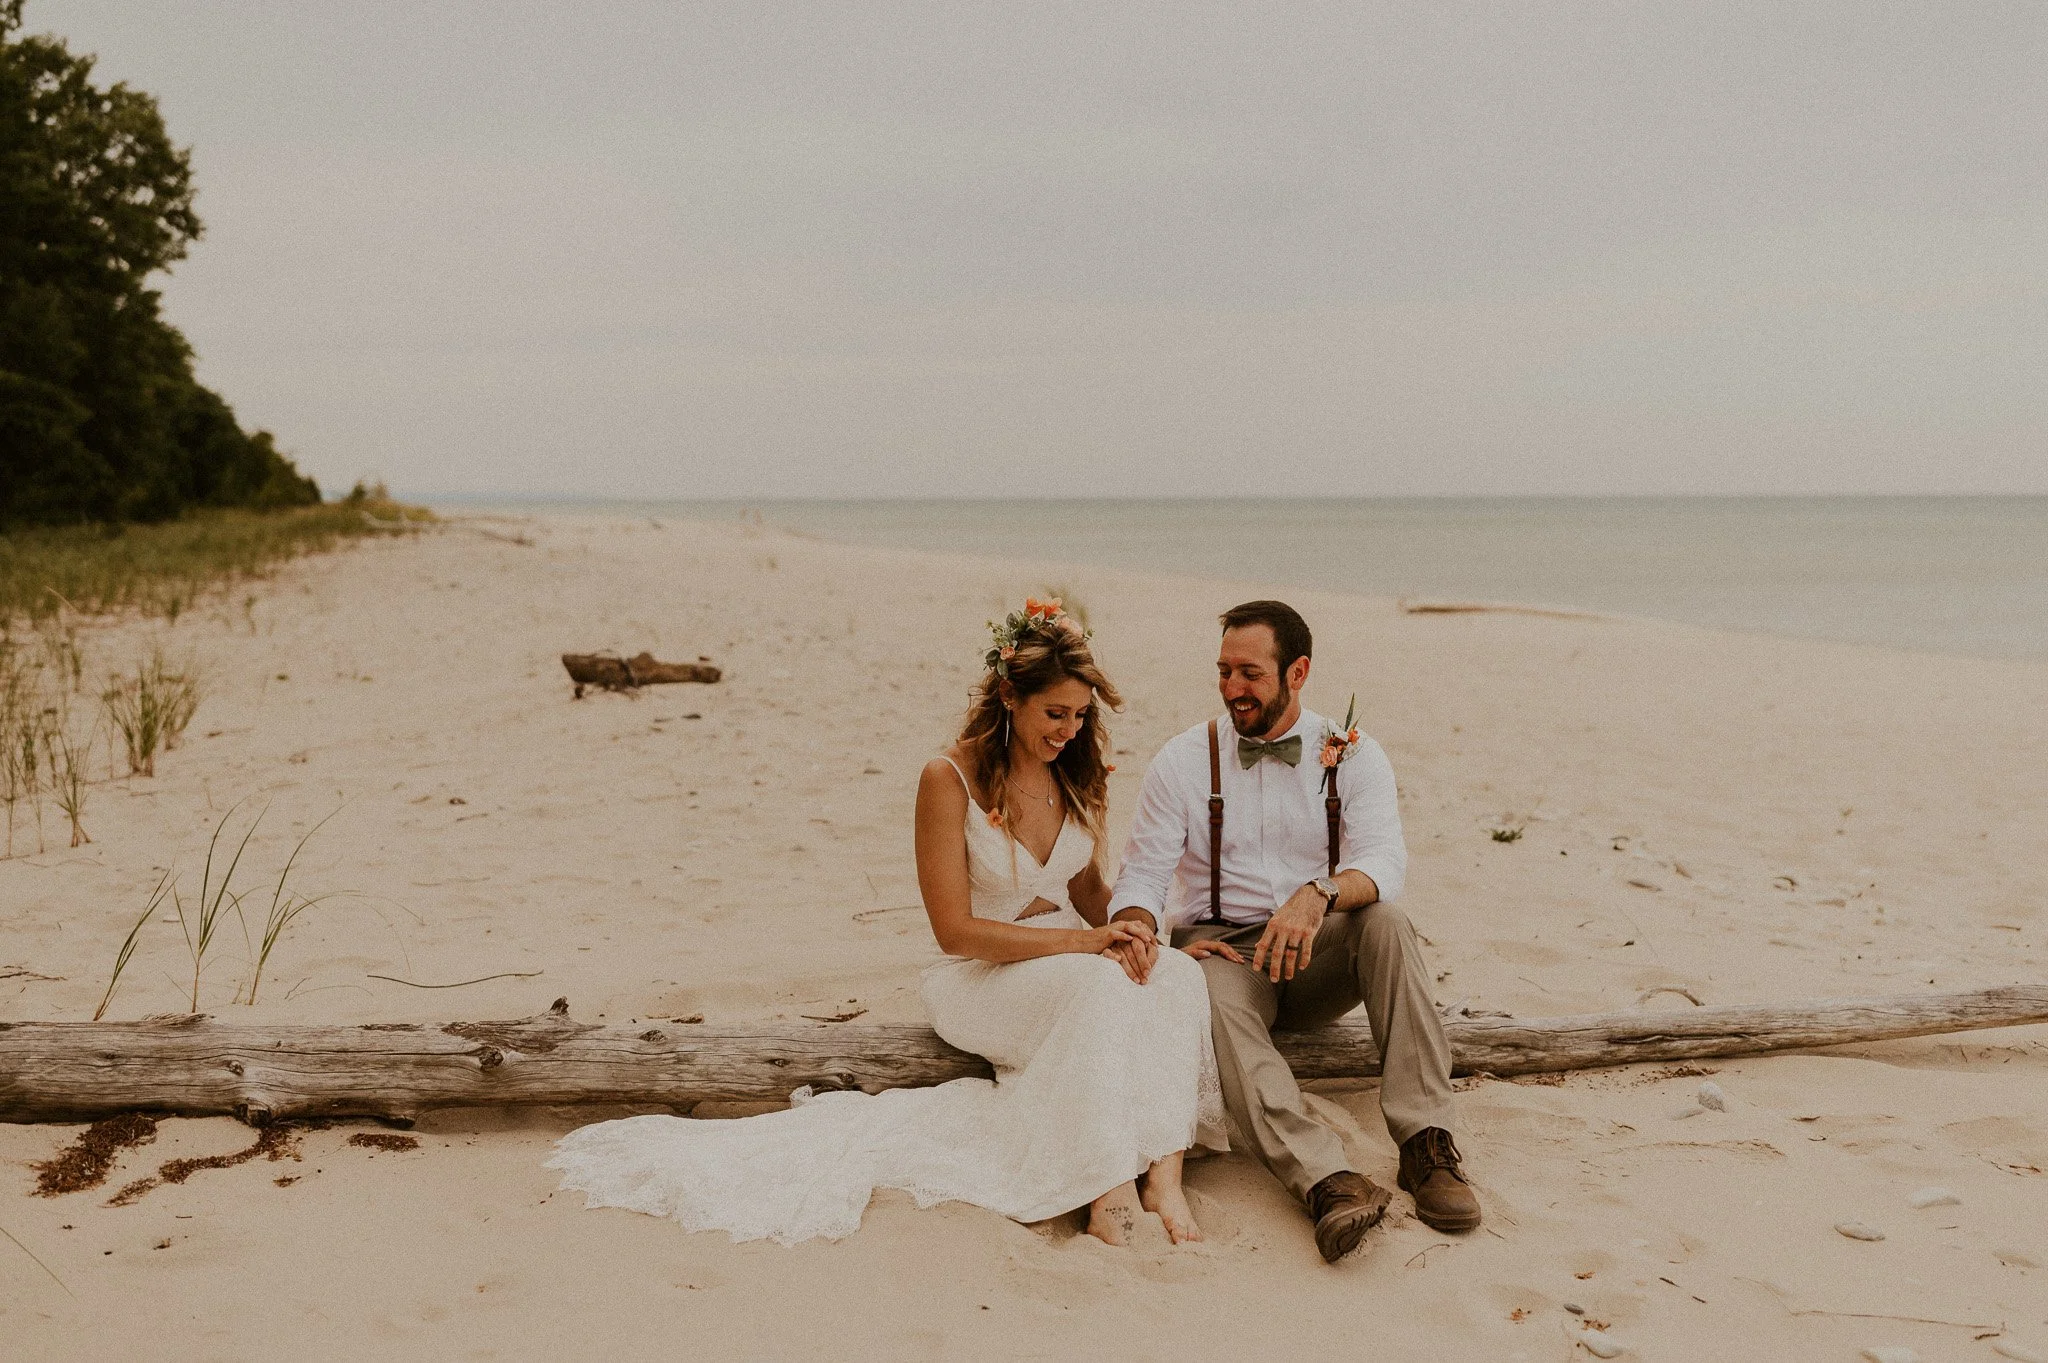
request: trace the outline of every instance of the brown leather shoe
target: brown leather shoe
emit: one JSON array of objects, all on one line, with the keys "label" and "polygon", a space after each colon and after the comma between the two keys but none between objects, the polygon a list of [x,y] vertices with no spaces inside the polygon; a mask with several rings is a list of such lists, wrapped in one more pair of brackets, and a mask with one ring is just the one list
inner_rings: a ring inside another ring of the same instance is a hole
[{"label": "brown leather shoe", "polygon": [[1307,1207],[1315,1223],[1315,1237],[1319,1251],[1326,1262],[1334,1263],[1359,1245],[1367,1231],[1380,1221],[1391,1201],[1391,1194],[1362,1175],[1347,1170],[1334,1173],[1317,1182],[1307,1193]]},{"label": "brown leather shoe", "polygon": [[1464,1232],[1478,1228],[1482,1217],[1479,1203],[1460,1167],[1460,1155],[1449,1132],[1433,1126],[1418,1132],[1401,1145],[1398,1185],[1415,1199],[1417,1215],[1426,1225],[1441,1232]]}]

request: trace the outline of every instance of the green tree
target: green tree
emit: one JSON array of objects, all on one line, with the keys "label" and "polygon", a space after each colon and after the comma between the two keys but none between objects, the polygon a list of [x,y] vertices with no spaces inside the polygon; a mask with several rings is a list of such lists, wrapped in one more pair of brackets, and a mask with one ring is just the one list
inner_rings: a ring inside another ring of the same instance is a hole
[{"label": "green tree", "polygon": [[316,502],[319,490],[278,451],[267,432],[244,433],[224,399],[196,382],[188,342],[160,314],[160,295],[146,285],[150,276],[180,260],[203,229],[195,210],[189,151],[173,145],[154,98],[120,83],[103,88],[92,83],[93,58],[74,55],[59,37],[21,34],[23,0],[0,0],[0,524],[167,518],[195,506],[277,506]]}]

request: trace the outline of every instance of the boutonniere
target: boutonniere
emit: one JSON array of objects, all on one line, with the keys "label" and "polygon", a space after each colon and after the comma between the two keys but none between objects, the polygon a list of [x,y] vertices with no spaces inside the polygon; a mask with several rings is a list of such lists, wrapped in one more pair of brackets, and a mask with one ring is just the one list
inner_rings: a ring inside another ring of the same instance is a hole
[{"label": "boutonniere", "polygon": [[1355,723],[1356,698],[1355,693],[1351,697],[1343,725],[1336,729],[1326,729],[1320,756],[1320,764],[1326,768],[1334,768],[1353,753],[1360,739]]}]

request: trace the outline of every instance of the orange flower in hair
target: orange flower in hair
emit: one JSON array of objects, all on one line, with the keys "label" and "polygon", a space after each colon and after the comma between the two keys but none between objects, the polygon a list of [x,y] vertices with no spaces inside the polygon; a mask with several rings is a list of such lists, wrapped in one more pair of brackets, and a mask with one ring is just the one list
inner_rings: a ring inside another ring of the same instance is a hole
[{"label": "orange flower in hair", "polygon": [[1006,680],[1009,675],[1009,666],[1021,641],[1028,635],[1037,634],[1056,639],[1063,634],[1085,640],[1089,637],[1088,632],[1064,612],[1062,599],[1056,598],[1043,600],[1027,597],[1023,611],[1011,611],[1001,623],[988,622],[993,644],[984,654],[984,664]]}]

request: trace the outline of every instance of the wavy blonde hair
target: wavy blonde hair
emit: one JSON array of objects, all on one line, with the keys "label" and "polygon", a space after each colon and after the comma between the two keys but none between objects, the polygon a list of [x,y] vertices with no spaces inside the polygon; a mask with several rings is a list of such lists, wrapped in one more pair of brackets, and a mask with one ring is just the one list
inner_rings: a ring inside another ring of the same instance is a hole
[{"label": "wavy blonde hair", "polygon": [[1010,755],[1005,698],[1022,701],[1070,678],[1090,687],[1094,695],[1079,732],[1049,766],[1070,814],[1091,837],[1098,865],[1106,836],[1108,738],[1100,711],[1122,709],[1122,697],[1096,662],[1080,626],[1063,615],[1049,622],[1037,622],[1017,639],[1012,656],[1006,659],[1007,679],[990,666],[977,686],[957,742],[970,757],[984,789],[989,820],[1009,833],[1009,792]]}]

